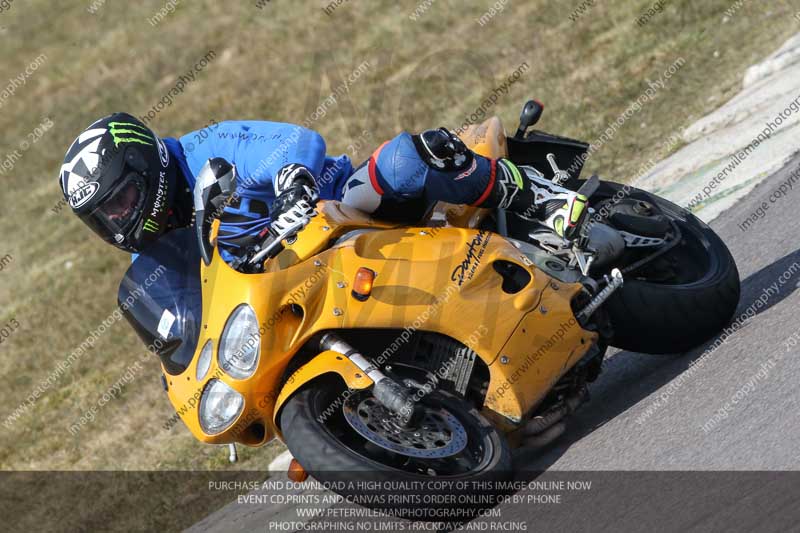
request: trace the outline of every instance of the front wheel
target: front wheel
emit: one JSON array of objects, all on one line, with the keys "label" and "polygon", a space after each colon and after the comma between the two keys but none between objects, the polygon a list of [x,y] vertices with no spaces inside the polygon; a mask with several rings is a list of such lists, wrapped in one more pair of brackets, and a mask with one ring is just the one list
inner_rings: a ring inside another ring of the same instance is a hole
[{"label": "front wheel", "polygon": [[[348,393],[336,380],[314,383],[291,397],[280,414],[281,429],[288,448],[301,465],[320,482],[351,501],[401,517],[419,520],[445,520],[468,517],[464,512],[471,513],[495,505],[507,490],[504,486],[513,476],[510,450],[504,436],[467,402],[443,391],[435,391],[419,400],[420,416],[406,427],[397,426],[391,415],[376,401],[369,390]],[[373,490],[365,491],[364,486],[371,486]],[[376,482],[367,485],[358,482]]]}]

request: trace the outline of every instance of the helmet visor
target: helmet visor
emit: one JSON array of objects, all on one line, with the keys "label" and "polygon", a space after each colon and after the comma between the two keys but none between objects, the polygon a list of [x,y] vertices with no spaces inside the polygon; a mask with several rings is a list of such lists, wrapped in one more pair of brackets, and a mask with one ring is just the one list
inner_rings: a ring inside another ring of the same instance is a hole
[{"label": "helmet visor", "polygon": [[145,201],[145,193],[144,180],[136,173],[129,173],[118,187],[114,190],[101,202],[99,206],[88,214],[83,216],[85,222],[99,235],[107,241],[118,245],[122,244],[130,232],[141,218],[141,214]]}]

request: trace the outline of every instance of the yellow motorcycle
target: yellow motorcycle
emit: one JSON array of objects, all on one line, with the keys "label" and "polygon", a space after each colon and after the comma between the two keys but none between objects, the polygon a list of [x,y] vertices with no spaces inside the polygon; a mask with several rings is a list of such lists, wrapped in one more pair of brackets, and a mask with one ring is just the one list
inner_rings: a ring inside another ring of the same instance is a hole
[{"label": "yellow motorcycle", "polygon": [[[529,129],[542,112],[531,102],[523,112],[519,132],[509,138],[496,117],[461,134],[475,152],[531,165],[586,195],[592,208],[579,238],[568,241],[510,213],[439,204],[414,228],[377,220],[335,201],[320,201],[315,215],[257,254],[250,274],[236,270],[223,260],[214,244],[218,225],[210,208],[233,189],[233,183],[217,182],[216,203],[199,193],[197,228],[173,231],[133,263],[120,286],[119,302],[127,302],[125,316],[161,360],[166,390],[178,415],[196,438],[207,443],[261,446],[279,437],[294,455],[293,476],[301,480],[307,472],[344,496],[359,498],[364,486],[340,481],[358,479],[414,483],[441,482],[430,490],[469,498],[482,491],[501,493],[512,475],[511,449],[527,442],[553,438],[562,431],[565,418],[587,399],[587,385],[598,377],[607,345],[651,353],[679,352],[702,343],[719,331],[732,316],[739,298],[739,275],[729,251],[711,229],[685,210],[647,192],[614,183],[577,179],[587,144]],[[412,502],[417,509],[448,507],[449,498],[424,498]],[[399,503],[386,499],[365,504],[386,509]],[[165,273],[147,285],[148,274],[160,267]],[[197,187],[215,183],[214,177],[200,177]]]}]

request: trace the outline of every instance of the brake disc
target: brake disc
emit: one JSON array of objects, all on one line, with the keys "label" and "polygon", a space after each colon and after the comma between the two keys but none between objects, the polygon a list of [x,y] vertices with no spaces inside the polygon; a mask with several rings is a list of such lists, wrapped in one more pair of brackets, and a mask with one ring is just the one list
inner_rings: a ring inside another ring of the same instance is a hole
[{"label": "brake disc", "polygon": [[467,433],[460,421],[446,410],[424,406],[424,414],[414,427],[403,427],[397,424],[395,415],[383,406],[368,392],[352,394],[343,404],[343,413],[346,420],[357,433],[377,446],[405,456],[431,459],[449,457],[461,452],[467,446]]}]

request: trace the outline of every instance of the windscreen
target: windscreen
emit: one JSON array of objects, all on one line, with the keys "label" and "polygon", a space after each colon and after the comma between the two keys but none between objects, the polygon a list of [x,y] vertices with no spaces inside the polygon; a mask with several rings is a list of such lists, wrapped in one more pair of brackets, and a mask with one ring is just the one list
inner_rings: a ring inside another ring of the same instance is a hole
[{"label": "windscreen", "polygon": [[121,282],[118,294],[118,303],[128,321],[150,350],[160,357],[167,372],[175,376],[185,371],[192,359],[197,345],[202,314],[200,271],[200,254],[195,235],[191,228],[170,231],[139,255],[129,268]]}]

